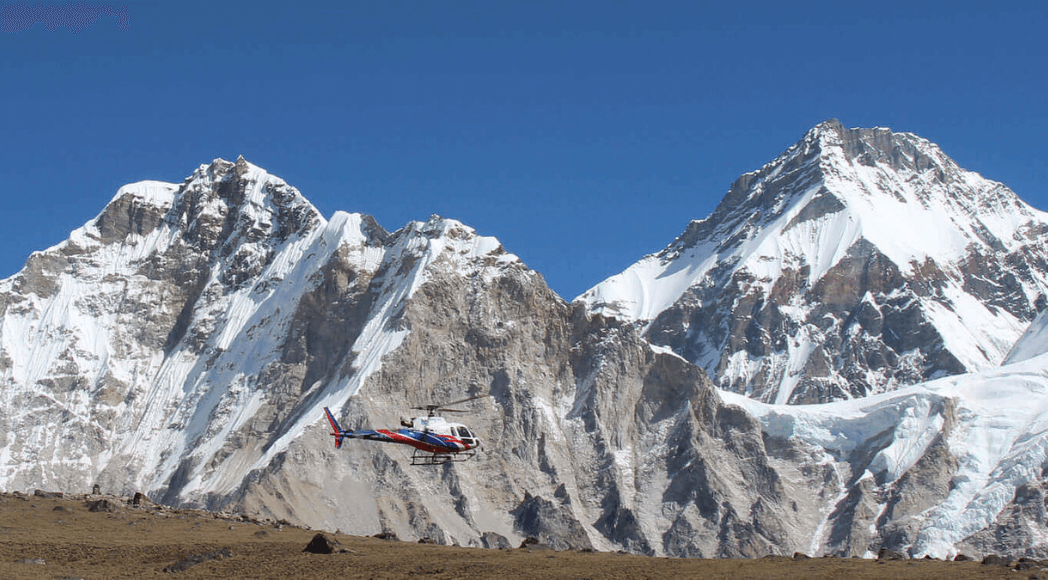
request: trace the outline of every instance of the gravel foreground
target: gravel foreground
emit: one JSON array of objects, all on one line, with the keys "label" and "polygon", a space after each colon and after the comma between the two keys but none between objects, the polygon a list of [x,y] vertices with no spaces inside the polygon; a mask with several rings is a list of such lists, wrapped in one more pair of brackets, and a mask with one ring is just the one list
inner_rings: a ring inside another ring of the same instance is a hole
[{"label": "gravel foreground", "polygon": [[769,557],[751,560],[721,560],[658,558],[613,553],[554,551],[540,545],[500,550],[433,545],[323,532],[334,551],[326,555],[304,551],[319,532],[270,521],[257,521],[231,514],[169,508],[153,504],[143,497],[130,498],[107,495],[68,495],[39,492],[32,494],[0,493],[0,578],[398,578],[501,578],[873,578],[1048,578],[1048,562],[1021,561],[988,563],[927,560],[881,560]]}]

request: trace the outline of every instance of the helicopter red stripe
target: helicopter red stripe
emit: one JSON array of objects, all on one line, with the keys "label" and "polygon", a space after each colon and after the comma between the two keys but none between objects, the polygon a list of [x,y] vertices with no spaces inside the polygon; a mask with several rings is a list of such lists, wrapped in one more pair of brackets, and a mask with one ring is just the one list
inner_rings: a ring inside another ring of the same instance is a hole
[{"label": "helicopter red stripe", "polygon": [[392,440],[399,443],[406,443],[413,440],[398,433],[394,431],[387,429],[376,429],[375,431],[384,435],[388,437]]},{"label": "helicopter red stripe", "polygon": [[392,442],[410,445],[414,447],[428,451],[430,451],[430,446],[425,443],[410,437],[405,436],[395,431],[392,431],[388,429],[378,429],[377,432],[388,437]]},{"label": "helicopter red stripe", "polygon": [[465,450],[466,448],[465,444],[457,438],[450,436],[440,436],[444,441],[457,447],[458,447],[458,451]]},{"label": "helicopter red stripe", "polygon": [[[389,437],[391,441],[398,443],[406,444],[423,451],[433,453],[440,453],[457,452],[459,449],[450,449],[447,447],[434,445],[387,429],[378,429],[377,432]],[[435,437],[443,441],[447,441],[452,438],[447,436],[430,434]]]}]

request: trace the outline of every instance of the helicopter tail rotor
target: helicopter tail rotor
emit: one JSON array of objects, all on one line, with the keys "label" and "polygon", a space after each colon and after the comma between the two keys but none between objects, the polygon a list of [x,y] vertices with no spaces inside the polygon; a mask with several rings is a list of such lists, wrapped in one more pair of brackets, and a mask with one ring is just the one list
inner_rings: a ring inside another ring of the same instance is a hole
[{"label": "helicopter tail rotor", "polygon": [[345,433],[340,427],[334,416],[328,408],[324,407],[325,413],[333,431],[331,434],[335,437],[335,448],[338,449],[341,447]]}]

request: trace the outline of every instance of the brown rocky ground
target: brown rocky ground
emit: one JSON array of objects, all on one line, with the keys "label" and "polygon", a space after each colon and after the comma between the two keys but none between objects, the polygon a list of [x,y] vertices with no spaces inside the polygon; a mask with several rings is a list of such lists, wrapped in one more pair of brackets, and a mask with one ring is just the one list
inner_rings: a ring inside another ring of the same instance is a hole
[{"label": "brown rocky ground", "polygon": [[927,560],[885,561],[829,558],[803,559],[772,557],[754,560],[711,560],[655,558],[620,554],[585,552],[556,552],[539,546],[502,550],[429,545],[328,533],[324,536],[338,543],[333,554],[304,553],[304,549],[318,531],[222,514],[167,508],[142,501],[136,507],[130,498],[99,495],[58,496],[54,494],[13,494],[0,494],[0,578],[398,578],[419,577],[442,578],[791,578],[1048,578],[1048,569],[1035,562],[1015,562],[1005,565]]}]

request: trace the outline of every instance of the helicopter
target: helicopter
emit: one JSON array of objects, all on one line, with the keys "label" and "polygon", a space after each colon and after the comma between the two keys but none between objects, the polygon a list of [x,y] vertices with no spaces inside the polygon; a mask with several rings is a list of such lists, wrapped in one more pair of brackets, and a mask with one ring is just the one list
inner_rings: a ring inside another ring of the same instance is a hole
[{"label": "helicopter", "polygon": [[409,420],[401,419],[402,428],[395,430],[387,429],[343,430],[328,407],[323,408],[333,431],[336,449],[340,448],[344,438],[358,438],[368,440],[409,445],[414,448],[411,465],[439,465],[444,463],[465,461],[473,457],[480,446],[480,439],[465,425],[446,421],[443,417],[436,416],[437,412],[463,413],[467,411],[448,407],[488,396],[480,395],[440,405],[427,405],[411,409],[427,412],[425,417],[414,417]]}]

